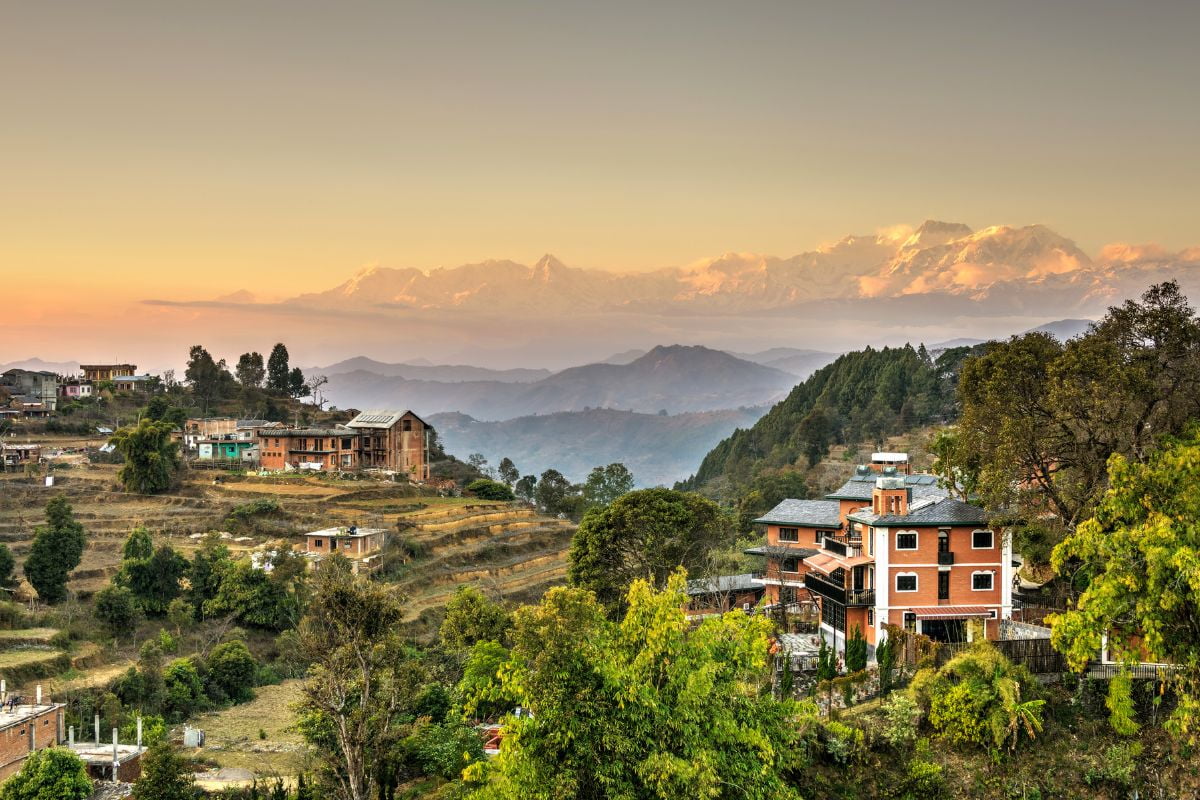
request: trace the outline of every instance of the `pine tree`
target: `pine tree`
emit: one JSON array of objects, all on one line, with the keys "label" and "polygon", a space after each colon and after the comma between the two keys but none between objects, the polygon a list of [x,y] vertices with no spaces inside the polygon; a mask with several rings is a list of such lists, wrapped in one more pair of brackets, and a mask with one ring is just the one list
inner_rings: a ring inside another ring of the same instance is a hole
[{"label": "pine tree", "polygon": [[267,389],[282,394],[287,394],[289,387],[289,356],[287,348],[281,343],[276,343],[268,359],[266,375]]}]

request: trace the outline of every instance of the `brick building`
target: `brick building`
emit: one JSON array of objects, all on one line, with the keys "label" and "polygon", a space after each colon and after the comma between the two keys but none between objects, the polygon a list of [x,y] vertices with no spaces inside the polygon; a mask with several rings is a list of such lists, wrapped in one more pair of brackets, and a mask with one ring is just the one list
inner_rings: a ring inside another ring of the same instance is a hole
[{"label": "brick building", "polygon": [[57,374],[47,371],[40,371],[12,368],[0,374],[0,384],[12,398],[27,408],[39,407],[48,412],[55,411],[57,407],[60,380]]},{"label": "brick building", "polygon": [[319,559],[337,552],[350,560],[355,572],[370,572],[379,566],[380,560],[379,556],[385,543],[387,530],[377,528],[360,528],[353,526],[328,528],[306,534],[306,554]]},{"label": "brick building", "polygon": [[[24,703],[20,697],[7,698],[10,702],[0,704],[0,781],[18,772],[28,755],[35,750],[58,746],[62,742],[65,704],[43,701],[40,685],[33,703]],[[0,697],[8,693],[0,691]]]},{"label": "brick building", "polygon": [[279,428],[259,429],[256,433],[261,468],[269,470],[299,469],[356,471],[362,469],[376,469],[399,473],[414,480],[423,481],[429,478],[428,445],[430,427],[410,411],[372,411],[362,413],[345,425],[326,428]]},{"label": "brick building", "polygon": [[884,636],[883,624],[899,625],[944,642],[966,641],[973,635],[971,621],[981,622],[987,638],[999,637],[999,620],[1012,617],[1012,544],[990,522],[982,509],[948,496],[932,475],[899,473],[894,463],[878,468],[862,466],[847,483],[821,500],[785,500],[757,521],[766,527],[767,544],[746,551],[766,558],[766,568],[756,579],[764,584],[769,603],[814,599],[820,606],[822,632],[840,651],[856,625],[863,631],[871,653]]},{"label": "brick building", "polygon": [[325,428],[288,428],[259,430],[256,435],[259,462],[262,469],[270,470],[299,469],[356,471],[361,468],[361,436],[359,432],[346,427]]},{"label": "brick building", "polygon": [[422,482],[429,478],[429,426],[411,411],[396,411],[380,410],[362,412],[346,425],[362,434],[362,463],[365,468],[374,468],[402,473]]}]

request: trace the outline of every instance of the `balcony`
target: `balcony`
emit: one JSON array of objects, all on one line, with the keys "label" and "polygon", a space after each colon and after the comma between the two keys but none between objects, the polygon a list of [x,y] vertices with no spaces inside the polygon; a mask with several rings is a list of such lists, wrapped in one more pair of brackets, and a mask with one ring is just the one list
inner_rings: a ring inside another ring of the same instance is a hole
[{"label": "balcony", "polygon": [[857,537],[845,537],[826,534],[820,547],[830,553],[845,558],[852,558],[862,555],[862,539]]},{"label": "balcony", "polygon": [[937,561],[938,565],[954,565],[954,552],[938,552],[938,557]]},{"label": "balcony", "polygon": [[848,589],[834,580],[811,570],[804,577],[804,585],[814,593],[846,606],[873,606],[875,602],[875,592],[871,590],[860,590]]}]

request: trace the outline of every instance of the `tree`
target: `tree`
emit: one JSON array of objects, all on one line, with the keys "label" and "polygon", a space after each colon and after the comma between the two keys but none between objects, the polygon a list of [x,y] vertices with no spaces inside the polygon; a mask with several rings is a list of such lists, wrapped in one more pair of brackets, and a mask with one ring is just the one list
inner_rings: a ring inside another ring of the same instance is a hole
[{"label": "tree", "polygon": [[292,397],[297,398],[303,397],[309,394],[309,388],[306,384],[304,375],[299,366],[291,369],[288,375],[288,385],[287,394]]},{"label": "tree", "polygon": [[143,419],[136,425],[119,429],[110,440],[124,459],[124,464],[117,474],[126,491],[144,494],[156,494],[169,490],[176,478],[181,462],[178,445],[173,438],[175,427],[171,422]]},{"label": "tree", "polygon": [[507,457],[503,457],[498,467],[497,473],[500,480],[507,484],[510,488],[514,486],[520,478],[520,474],[512,460]]},{"label": "tree", "polygon": [[537,504],[545,511],[552,514],[567,513],[574,506],[571,502],[573,489],[572,484],[559,472],[553,469],[549,469],[543,472],[536,485],[535,496]]},{"label": "tree", "polygon": [[732,522],[714,502],[699,495],[662,488],[630,492],[608,506],[594,508],[585,515],[573,538],[568,557],[568,578],[573,585],[592,590],[604,605],[615,608],[634,579],[646,577],[654,588],[661,588],[679,566],[701,575],[707,575],[709,562],[714,549],[731,541],[733,537]]},{"label": "tree", "polygon": [[463,667],[463,675],[456,688],[456,693],[464,714],[469,718],[482,719],[493,719],[512,711],[520,701],[510,688],[506,688],[500,676],[503,666],[509,661],[510,651],[496,640],[478,640],[471,648]]},{"label": "tree", "polygon": [[0,587],[5,588],[11,588],[14,583],[14,578],[13,574],[15,567],[15,560],[7,544],[0,543]]},{"label": "tree", "polygon": [[235,388],[233,376],[229,374],[224,360],[215,361],[204,347],[197,345],[190,348],[189,358],[185,372],[185,381],[191,386],[194,396],[201,401],[205,410],[214,401],[230,395]]},{"label": "tree", "polygon": [[482,499],[498,501],[511,501],[515,499],[513,492],[507,484],[483,478],[471,482],[465,489]]},{"label": "tree", "polygon": [[813,719],[812,708],[761,691],[769,676],[768,619],[734,614],[706,619],[694,628],[684,616],[686,575],[679,570],[660,593],[639,579],[630,589],[622,622],[610,622],[589,591],[560,587],[549,590],[539,604],[516,611],[511,659],[502,671],[505,683],[532,716],[507,720],[500,754],[491,764],[467,767],[466,776],[487,781],[475,796],[478,800],[574,798],[605,800],[620,798],[660,798],[664,800],[728,796],[761,800],[799,797],[792,783],[804,765],[802,737]]},{"label": "tree", "polygon": [[537,476],[531,474],[524,476],[517,480],[514,489],[516,495],[527,502],[531,502],[535,499],[537,482]]},{"label": "tree", "polygon": [[867,644],[860,627],[855,625],[846,644],[845,653],[845,661],[846,671],[850,673],[858,672],[866,668],[867,660]]},{"label": "tree", "polygon": [[206,616],[229,614],[244,624],[276,631],[281,631],[294,626],[299,622],[307,600],[307,589],[305,575],[306,563],[303,557],[290,551],[280,551],[271,560],[272,568],[270,572],[255,567],[247,560],[234,561],[222,570],[217,595],[204,603],[203,609]]},{"label": "tree", "polygon": [[184,759],[179,756],[168,742],[164,741],[151,746],[142,757],[142,771],[134,785],[132,797],[136,800],[193,800],[196,792],[191,771]]},{"label": "tree", "polygon": [[181,427],[185,424],[188,415],[185,409],[172,404],[165,395],[156,395],[150,399],[143,411],[143,417],[156,421],[166,421],[177,427]]},{"label": "tree", "polygon": [[57,495],[48,502],[46,508],[46,524],[37,528],[29,553],[23,568],[26,576],[37,591],[40,598],[51,603],[58,602],[66,597],[66,583],[69,573],[80,563],[85,543],[85,533],[82,525],[75,520],[71,506],[63,495]]},{"label": "tree", "polygon": [[242,386],[248,388],[260,388],[266,375],[266,371],[262,355],[257,352],[251,352],[240,355],[235,371],[236,377]]},{"label": "tree", "polygon": [[149,531],[143,526],[139,525],[133,529],[123,545],[122,557],[124,561],[148,559],[153,555],[153,540]]},{"label": "tree", "polygon": [[404,613],[391,587],[367,581],[352,574],[347,560],[336,556],[324,561],[316,576],[314,598],[300,627],[302,651],[312,664],[300,704],[300,731],[317,749],[326,764],[329,795],[340,800],[371,800],[390,796],[398,778],[395,762],[401,741],[411,732],[413,710],[426,674],[415,654],[404,642],[399,632]]},{"label": "tree", "polygon": [[231,563],[230,554],[217,533],[213,532],[203,538],[200,546],[194,554],[188,570],[188,579],[189,583],[188,598],[192,603],[197,615],[203,616],[205,603],[215,598],[219,593],[225,572]]},{"label": "tree", "polygon": [[181,635],[182,628],[191,624],[195,618],[194,606],[186,599],[182,597],[177,597],[169,603],[167,610],[167,621],[175,628],[176,636]]},{"label": "tree", "polygon": [[277,343],[272,350],[267,362],[266,375],[266,388],[280,394],[287,394],[289,387],[289,356],[287,348],[281,343]]},{"label": "tree", "polygon": [[586,480],[582,492],[585,509],[600,506],[607,506],[623,495],[631,491],[635,485],[632,473],[621,463],[613,463],[603,467],[593,467]]},{"label": "tree", "polygon": [[149,558],[129,558],[124,560],[114,582],[129,588],[137,599],[138,604],[145,613],[152,616],[160,616],[166,613],[169,603],[182,594],[181,581],[187,572],[188,562],[168,544],[164,543],[157,548]]},{"label": "tree", "polygon": [[446,606],[445,615],[439,629],[439,636],[442,646],[449,651],[467,650],[480,641],[502,641],[511,623],[510,614],[499,604],[488,599],[476,587],[465,585],[459,587]]},{"label": "tree", "polygon": [[181,658],[171,662],[162,673],[165,694],[162,709],[167,721],[176,722],[184,720],[206,705],[206,696],[202,679],[195,663],[191,658]]},{"label": "tree", "polygon": [[223,643],[214,648],[207,660],[207,673],[205,677],[209,696],[219,702],[228,699],[238,702],[244,702],[253,698],[253,688],[258,667],[257,663],[243,641],[235,640]]},{"label": "tree", "polygon": [[95,595],[95,615],[109,630],[115,636],[131,630],[139,615],[139,611],[135,596],[127,587],[111,584]]},{"label": "tree", "polygon": [[[1143,465],[1118,454],[1109,461],[1110,488],[1089,519],[1053,550],[1052,565],[1058,573],[1086,586],[1073,609],[1051,618],[1052,640],[1074,669],[1083,670],[1107,642],[1110,658],[1123,662],[1146,661],[1180,664],[1169,680],[1179,699],[1166,724],[1176,735],[1194,743],[1200,733],[1200,562],[1200,531],[1194,522],[1200,518],[1200,428],[1194,427],[1185,438],[1169,441]],[[1127,703],[1129,682],[1110,682],[1110,706]]]},{"label": "tree", "polygon": [[19,772],[0,785],[0,800],[86,800],[92,795],[93,787],[84,764],[80,758],[65,748],[36,749],[27,756]]}]

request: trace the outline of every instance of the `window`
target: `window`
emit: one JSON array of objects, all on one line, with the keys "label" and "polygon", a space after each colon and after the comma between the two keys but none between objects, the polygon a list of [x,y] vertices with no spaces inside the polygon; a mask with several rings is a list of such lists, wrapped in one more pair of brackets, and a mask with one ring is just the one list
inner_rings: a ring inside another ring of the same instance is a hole
[{"label": "window", "polygon": [[783,586],[780,590],[780,601],[785,604],[792,604],[796,602],[796,588],[792,586]]},{"label": "window", "polygon": [[822,546],[826,536],[831,534],[831,531],[819,530],[814,531],[814,541],[817,546]]},{"label": "window", "polygon": [[412,420],[408,419],[403,420],[402,429],[404,431],[412,431]]},{"label": "window", "polygon": [[846,607],[839,603],[831,601],[823,601],[821,605],[821,621],[837,631],[846,631]]},{"label": "window", "polygon": [[916,573],[898,573],[896,577],[896,592],[915,592],[918,588],[918,579]]},{"label": "window", "polygon": [[905,612],[903,616],[903,626],[906,631],[914,633],[916,632],[916,614],[913,612]]},{"label": "window", "polygon": [[314,542],[314,547],[317,548],[323,548],[323,540],[321,539],[315,539]]},{"label": "window", "polygon": [[918,536],[916,531],[899,531],[896,537],[896,550],[918,550]]},{"label": "window", "polygon": [[972,534],[972,549],[993,549],[994,543],[992,530],[975,530]]},{"label": "window", "polygon": [[779,530],[779,541],[784,542],[798,542],[799,540],[797,528],[780,527]]},{"label": "window", "polygon": [[343,438],[341,446],[342,449],[350,449],[352,445],[352,440],[348,438]]},{"label": "window", "polygon": [[975,591],[988,591],[993,589],[994,579],[994,574],[991,572],[974,572],[972,575],[972,589]]},{"label": "window", "polygon": [[788,557],[781,560],[781,571],[792,573],[798,572],[799,560],[797,557]]},{"label": "window", "polygon": [[867,610],[867,625],[874,627],[874,608],[868,607]]}]

